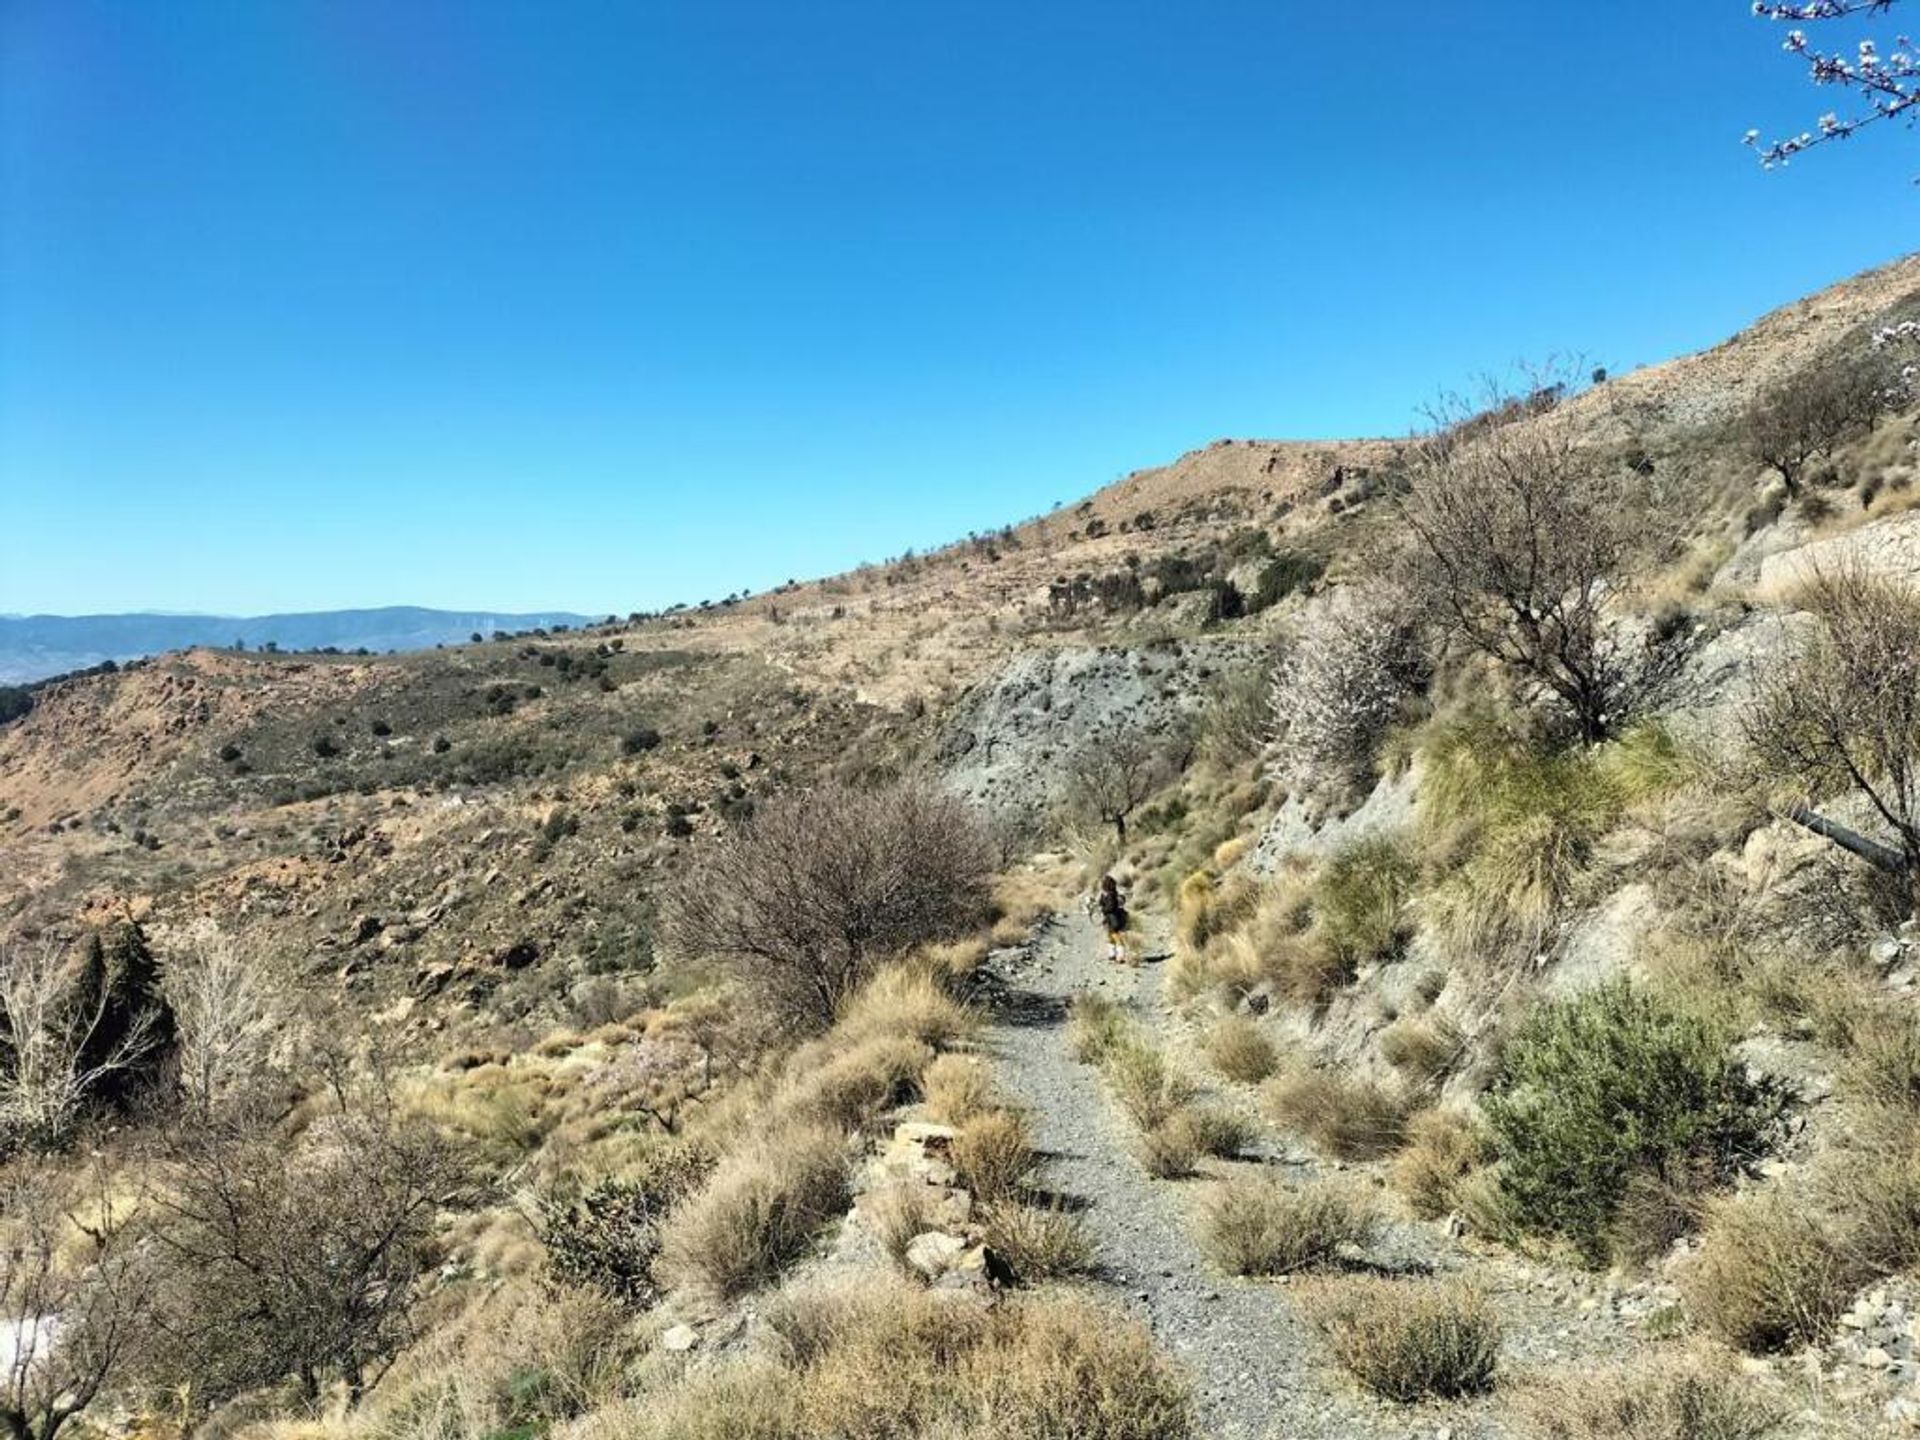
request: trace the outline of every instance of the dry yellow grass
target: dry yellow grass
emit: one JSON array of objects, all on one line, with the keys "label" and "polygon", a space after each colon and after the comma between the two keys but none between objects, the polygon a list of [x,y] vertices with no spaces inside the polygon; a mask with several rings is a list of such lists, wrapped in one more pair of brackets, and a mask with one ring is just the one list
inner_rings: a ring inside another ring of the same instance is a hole
[{"label": "dry yellow grass", "polygon": [[825,1227],[842,1216],[849,1202],[847,1142],[834,1128],[784,1128],[728,1155],[709,1182],[671,1215],[662,1229],[661,1272],[673,1286],[697,1288],[725,1301],[766,1283],[805,1254]]},{"label": "dry yellow grass", "polygon": [[1461,1208],[1461,1188],[1464,1181],[1484,1160],[1485,1143],[1472,1121],[1457,1111],[1439,1109],[1421,1111],[1408,1122],[1405,1146],[1394,1159],[1393,1180],[1417,1217],[1435,1220]]},{"label": "dry yellow grass", "polygon": [[1036,1296],[982,1308],[899,1285],[855,1284],[805,1291],[782,1300],[766,1317],[776,1340],[769,1353],[707,1366],[629,1403],[599,1412],[572,1431],[577,1440],[972,1440],[1187,1440],[1194,1434],[1185,1386],[1137,1324],[1082,1300]]},{"label": "dry yellow grass", "polygon": [[1276,1121],[1308,1136],[1321,1149],[1344,1160],[1374,1158],[1395,1152],[1406,1138],[1409,1106],[1403,1095],[1371,1080],[1339,1076],[1324,1070],[1303,1069],[1277,1076],[1263,1087],[1262,1100]]},{"label": "dry yellow grass", "polygon": [[1365,1246],[1377,1235],[1380,1214],[1370,1196],[1356,1186],[1335,1182],[1319,1182],[1296,1186],[1269,1176],[1238,1176],[1210,1187],[1201,1199],[1197,1219],[1199,1239],[1211,1259],[1231,1274],[1268,1276],[1294,1273],[1334,1263],[1343,1246]]},{"label": "dry yellow grass", "polygon": [[1721,1356],[1688,1354],[1659,1356],[1536,1381],[1520,1391],[1515,1408],[1538,1440],[1757,1440],[1778,1428],[1783,1411],[1760,1395],[1751,1377],[1743,1376]]},{"label": "dry yellow grass", "polygon": [[962,1185],[982,1201],[991,1202],[1014,1197],[1024,1186],[1036,1162],[1025,1120],[1014,1111],[1003,1109],[980,1114],[957,1129],[952,1145],[952,1160]]},{"label": "dry yellow grass", "polygon": [[1269,1078],[1278,1066],[1279,1057],[1274,1045],[1254,1022],[1244,1017],[1234,1016],[1219,1021],[1209,1032],[1206,1043],[1206,1052],[1215,1069],[1229,1079],[1243,1083],[1256,1084]]},{"label": "dry yellow grass", "polygon": [[1341,1365],[1368,1390],[1385,1399],[1404,1403],[1477,1394],[1492,1388],[1499,1355],[1501,1324],[1484,1295],[1459,1282],[1345,1277],[1313,1281],[1300,1292],[1303,1309]]},{"label": "dry yellow grass", "polygon": [[927,1113],[935,1120],[950,1125],[961,1125],[998,1105],[997,1090],[987,1065],[977,1057],[951,1053],[937,1057],[923,1074],[921,1081]]}]

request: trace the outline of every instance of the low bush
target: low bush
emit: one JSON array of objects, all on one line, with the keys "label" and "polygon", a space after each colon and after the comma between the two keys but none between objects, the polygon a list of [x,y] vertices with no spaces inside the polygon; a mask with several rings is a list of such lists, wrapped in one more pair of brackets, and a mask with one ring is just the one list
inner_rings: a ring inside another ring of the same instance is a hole
[{"label": "low bush", "polygon": [[1368,1390],[1385,1399],[1403,1403],[1484,1393],[1494,1384],[1500,1344],[1500,1322],[1484,1296],[1457,1282],[1393,1280],[1371,1276],[1317,1281],[1301,1296],[1308,1318],[1320,1332],[1339,1363]]},{"label": "low bush", "polygon": [[1379,1214],[1369,1197],[1355,1188],[1327,1181],[1298,1186],[1268,1176],[1234,1178],[1211,1187],[1199,1203],[1198,1226],[1201,1245],[1215,1263],[1232,1274],[1269,1276],[1294,1273],[1333,1264],[1344,1245],[1363,1246],[1373,1241],[1379,1226]]},{"label": "low bush", "polygon": [[847,1143],[842,1133],[830,1128],[787,1127],[729,1155],[708,1182],[674,1211],[662,1229],[660,1264],[672,1284],[701,1288],[726,1301],[771,1281],[806,1253],[822,1230],[844,1212],[849,1202]]},{"label": "low bush", "polygon": [[1778,1428],[1783,1415],[1755,1395],[1752,1383],[1728,1367],[1696,1357],[1660,1357],[1564,1376],[1530,1386],[1522,1395],[1518,1407],[1531,1433],[1543,1440],[1758,1440]]},{"label": "low bush", "polygon": [[650,1153],[628,1174],[601,1180],[575,1195],[553,1195],[542,1199],[535,1219],[550,1273],[560,1282],[594,1287],[629,1305],[649,1305],[658,1297],[652,1268],[660,1250],[660,1228],[668,1213],[703,1181],[714,1165],[713,1155],[700,1145],[685,1143],[665,1145]]},{"label": "low bush", "polygon": [[1344,1077],[1325,1070],[1300,1070],[1275,1077],[1263,1087],[1262,1100],[1276,1121],[1309,1137],[1321,1149],[1341,1159],[1369,1159],[1393,1153],[1405,1141],[1410,1105],[1403,1095],[1369,1079]]},{"label": "low bush", "polygon": [[1619,981],[1535,1011],[1507,1045],[1483,1108],[1502,1163],[1502,1182],[1522,1224],[1538,1232],[1566,1237],[1591,1260],[1603,1258],[1620,1200],[1635,1174],[1649,1174],[1673,1184],[1724,1180],[1764,1153],[1780,1124],[1783,1102],[1781,1094],[1750,1078],[1717,1027],[1678,1004]]},{"label": "low bush", "polygon": [[1274,1045],[1253,1021],[1237,1016],[1221,1020],[1209,1033],[1206,1044],[1208,1058],[1219,1072],[1229,1079],[1243,1083],[1256,1084],[1270,1077],[1278,1066],[1278,1055]]}]

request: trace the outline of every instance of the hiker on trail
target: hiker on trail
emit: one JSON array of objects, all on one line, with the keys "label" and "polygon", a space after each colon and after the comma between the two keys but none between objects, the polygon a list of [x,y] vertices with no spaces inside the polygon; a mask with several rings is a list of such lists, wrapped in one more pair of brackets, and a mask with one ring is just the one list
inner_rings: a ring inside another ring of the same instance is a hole
[{"label": "hiker on trail", "polygon": [[1097,905],[1108,939],[1108,959],[1116,963],[1125,963],[1129,958],[1125,940],[1128,918],[1125,902],[1116,882],[1110,874],[1102,878],[1097,897]]}]

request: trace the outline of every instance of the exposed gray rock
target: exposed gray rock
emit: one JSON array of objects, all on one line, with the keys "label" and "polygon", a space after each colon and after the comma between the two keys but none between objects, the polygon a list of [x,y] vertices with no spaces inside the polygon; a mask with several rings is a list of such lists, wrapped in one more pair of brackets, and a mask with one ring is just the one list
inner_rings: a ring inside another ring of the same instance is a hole
[{"label": "exposed gray rock", "polygon": [[1711,638],[1693,654],[1674,687],[1672,700],[1662,717],[1676,737],[1725,755],[1742,742],[1741,717],[1754,695],[1758,676],[1781,663],[1815,622],[1803,613],[1766,610],[1752,612]]},{"label": "exposed gray rock", "polygon": [[1099,736],[1135,733],[1174,737],[1202,711],[1217,673],[1250,662],[1257,648],[1245,639],[1208,642],[1175,642],[1132,649],[1082,647],[1029,651],[1017,656],[960,700],[935,746],[933,759],[953,790],[982,807],[995,824],[1016,831],[1036,829],[1063,797],[1070,757]]},{"label": "exposed gray rock", "polygon": [[1872,574],[1920,587],[1920,512],[1907,512],[1862,525],[1855,529],[1767,557],[1760,566],[1759,589],[1764,595],[1784,596],[1819,573],[1830,573],[1853,566]]},{"label": "exposed gray rock", "polygon": [[1596,907],[1576,919],[1570,927],[1544,979],[1549,992],[1562,995],[1592,988],[1624,972],[1635,961],[1640,943],[1659,915],[1659,908],[1648,885],[1635,882],[1621,888]]},{"label": "exposed gray rock", "polygon": [[1246,862],[1253,874],[1271,875],[1290,854],[1317,857],[1332,854],[1358,841],[1404,829],[1415,822],[1420,770],[1417,762],[1408,769],[1380,780],[1359,807],[1344,815],[1323,816],[1307,801],[1297,796],[1289,797],[1262,831]]}]

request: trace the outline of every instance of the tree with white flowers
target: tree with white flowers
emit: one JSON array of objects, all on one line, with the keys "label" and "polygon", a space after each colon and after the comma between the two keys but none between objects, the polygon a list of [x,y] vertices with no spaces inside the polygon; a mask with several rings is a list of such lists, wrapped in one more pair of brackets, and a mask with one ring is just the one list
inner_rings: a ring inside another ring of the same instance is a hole
[{"label": "tree with white flowers", "polygon": [[1850,97],[1847,112],[1836,109],[1821,115],[1814,130],[1767,142],[1758,130],[1749,130],[1745,139],[1768,169],[1784,164],[1807,149],[1849,137],[1869,125],[1904,117],[1910,122],[1920,114],[1920,51],[1906,35],[1897,36],[1891,50],[1883,50],[1875,37],[1858,37],[1849,46],[1822,44],[1804,26],[1824,25],[1823,36],[1841,27],[1838,22],[1888,15],[1901,0],[1802,0],[1798,3],[1771,3],[1755,0],[1751,10],[1756,18],[1789,26],[1782,48],[1806,63],[1813,84],[1838,88]]}]

